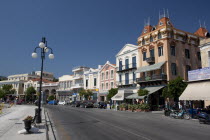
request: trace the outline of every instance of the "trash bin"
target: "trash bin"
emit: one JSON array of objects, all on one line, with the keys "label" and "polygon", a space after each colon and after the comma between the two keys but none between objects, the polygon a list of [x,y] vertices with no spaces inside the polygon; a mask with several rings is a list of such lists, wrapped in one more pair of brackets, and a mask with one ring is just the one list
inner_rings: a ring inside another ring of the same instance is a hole
[{"label": "trash bin", "polygon": [[40,116],[38,116],[39,109],[37,108],[35,108],[35,119],[36,123],[38,123],[42,120],[42,116],[41,113],[42,109],[40,109]]}]

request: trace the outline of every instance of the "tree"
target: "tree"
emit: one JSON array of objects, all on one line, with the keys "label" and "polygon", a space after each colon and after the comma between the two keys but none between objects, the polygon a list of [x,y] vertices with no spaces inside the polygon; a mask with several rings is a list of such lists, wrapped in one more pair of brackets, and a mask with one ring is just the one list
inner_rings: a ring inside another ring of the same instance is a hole
[{"label": "tree", "polygon": [[3,98],[5,95],[4,91],[0,88],[0,98]]},{"label": "tree", "polygon": [[48,101],[54,100],[56,98],[52,95],[48,97]]},{"label": "tree", "polygon": [[83,89],[79,91],[79,94],[80,96],[85,98],[86,99],[90,100],[90,98],[93,94],[91,90],[85,90]]},{"label": "tree", "polygon": [[59,80],[54,77],[53,80],[53,82],[58,82]]},{"label": "tree", "polygon": [[9,84],[5,84],[7,85],[3,85],[2,88],[3,91],[5,95],[10,94],[15,94],[15,89],[13,89],[13,86]]},{"label": "tree", "polygon": [[118,88],[112,88],[108,91],[107,100],[109,100],[118,93]]},{"label": "tree", "polygon": [[145,89],[139,89],[138,92],[138,96],[144,96],[149,94],[149,91]]},{"label": "tree", "polygon": [[26,101],[27,100],[33,99],[33,97],[36,92],[37,91],[33,88],[35,87],[28,87],[25,92],[26,97]]},{"label": "tree", "polygon": [[183,77],[182,79],[179,75],[176,79],[169,81],[169,83],[163,90],[163,96],[166,98],[174,98],[175,101],[178,101],[179,96],[182,94],[185,89],[187,85],[187,83],[185,82],[183,82]]}]

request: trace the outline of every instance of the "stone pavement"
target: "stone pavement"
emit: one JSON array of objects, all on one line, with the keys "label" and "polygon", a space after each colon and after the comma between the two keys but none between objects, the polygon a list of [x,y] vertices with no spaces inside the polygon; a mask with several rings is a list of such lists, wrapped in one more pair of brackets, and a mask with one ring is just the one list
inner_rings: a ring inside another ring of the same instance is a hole
[{"label": "stone pavement", "polygon": [[36,115],[35,114],[35,108],[37,108],[36,106],[30,105],[15,105],[17,106],[13,106],[10,108],[6,108],[3,112],[3,114],[0,114],[0,139],[3,140],[23,140],[27,139],[34,140],[45,140],[47,137],[48,132],[46,128],[45,122],[45,115],[43,110],[42,113],[42,122],[41,124],[37,124],[37,128],[38,127],[40,132],[39,133],[25,134],[18,134],[18,131],[24,129],[24,124],[23,119],[29,115],[32,116]]}]

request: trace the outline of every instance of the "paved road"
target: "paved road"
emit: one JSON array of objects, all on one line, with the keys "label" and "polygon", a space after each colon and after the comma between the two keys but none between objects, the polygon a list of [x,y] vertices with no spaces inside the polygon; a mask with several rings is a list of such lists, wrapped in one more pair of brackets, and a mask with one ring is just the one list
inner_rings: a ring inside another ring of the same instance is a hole
[{"label": "paved road", "polygon": [[166,117],[161,114],[146,113],[138,112],[127,112],[115,111],[99,109],[94,109],[76,108],[68,106],[46,106],[55,126],[58,136],[60,140],[151,140],[149,139],[156,140],[210,140],[210,125],[199,124],[198,121],[192,120],[184,120],[174,119]]}]

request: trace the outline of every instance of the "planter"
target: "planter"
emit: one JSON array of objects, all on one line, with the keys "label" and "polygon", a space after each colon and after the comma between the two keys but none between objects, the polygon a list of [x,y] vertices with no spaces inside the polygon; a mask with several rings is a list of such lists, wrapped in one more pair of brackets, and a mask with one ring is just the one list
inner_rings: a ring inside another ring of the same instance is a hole
[{"label": "planter", "polygon": [[121,109],[124,111],[126,111],[126,108]]},{"label": "planter", "polygon": [[32,121],[30,120],[23,120],[24,122],[25,128],[28,133],[30,133],[29,129],[30,130],[31,129],[31,125]]},{"label": "planter", "polygon": [[148,112],[149,112],[149,109],[146,109],[143,111]]}]

